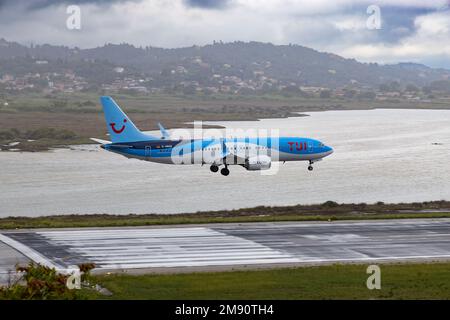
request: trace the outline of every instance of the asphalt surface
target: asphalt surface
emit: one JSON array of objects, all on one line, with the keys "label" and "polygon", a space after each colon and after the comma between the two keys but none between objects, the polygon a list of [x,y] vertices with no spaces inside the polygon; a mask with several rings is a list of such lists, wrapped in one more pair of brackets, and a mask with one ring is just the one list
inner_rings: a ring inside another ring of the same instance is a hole
[{"label": "asphalt surface", "polygon": [[450,219],[418,219],[414,220],[393,220],[348,222],[266,223],[224,224],[166,227],[95,228],[91,229],[66,229],[15,231],[0,231],[0,272],[5,273],[13,268],[15,263],[25,262],[29,259],[59,269],[66,269],[81,263],[92,262],[96,264],[97,270],[145,270],[152,272],[224,268],[289,265],[299,265],[354,262],[391,261],[421,261],[450,260]]},{"label": "asphalt surface", "polygon": [[21,264],[28,263],[29,259],[4,243],[0,239],[0,284],[8,283],[9,280],[12,280],[12,271],[14,271],[14,266],[17,264]]}]

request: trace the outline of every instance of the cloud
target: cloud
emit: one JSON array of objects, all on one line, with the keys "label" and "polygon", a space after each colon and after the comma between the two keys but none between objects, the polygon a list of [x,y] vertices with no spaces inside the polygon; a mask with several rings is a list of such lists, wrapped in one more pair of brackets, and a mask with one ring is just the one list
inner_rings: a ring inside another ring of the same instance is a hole
[{"label": "cloud", "polygon": [[203,8],[212,9],[224,8],[225,7],[229,4],[229,0],[185,0],[186,5],[193,7]]},{"label": "cloud", "polygon": [[436,67],[440,66],[450,68],[450,64],[449,60],[450,54],[450,11],[441,11],[419,16],[414,19],[413,24],[414,31],[396,42],[389,43],[383,42],[378,42],[362,44],[357,43],[342,50],[342,54],[346,56],[355,56],[364,61],[370,61],[379,60],[390,63],[407,60],[414,62],[421,62]]},{"label": "cloud", "polygon": [[35,0],[31,1],[23,0],[0,0],[0,9],[6,8],[10,9],[12,7],[20,7],[27,10],[36,10],[46,8],[52,6],[64,4],[69,5],[75,5],[90,4],[103,5],[110,4],[116,2],[126,2],[131,0]]},{"label": "cloud", "polygon": [[[426,62],[435,65],[446,65],[444,61],[450,61],[450,51],[446,43],[450,43],[448,0],[425,1],[421,0],[317,0],[313,1],[301,0],[119,0],[37,0],[32,2],[23,0],[0,0],[0,37],[24,43],[46,43],[85,47],[93,47],[107,43],[119,43],[126,42],[140,46],[179,47],[211,43],[215,40],[229,41],[259,41],[277,44],[295,43],[361,60],[385,63],[404,61]],[[77,4],[81,6],[82,30],[67,30],[66,25],[68,4]],[[367,7],[375,2],[381,9],[382,26],[381,30],[369,30],[366,25],[368,16]]]}]

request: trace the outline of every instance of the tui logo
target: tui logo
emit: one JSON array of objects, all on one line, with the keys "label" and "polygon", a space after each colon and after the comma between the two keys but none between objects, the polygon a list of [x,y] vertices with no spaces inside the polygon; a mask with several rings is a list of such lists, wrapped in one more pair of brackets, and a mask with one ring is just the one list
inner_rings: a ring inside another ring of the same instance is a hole
[{"label": "tui logo", "polygon": [[288,143],[290,150],[290,151],[294,151],[294,143],[295,143],[295,149],[298,151],[305,150],[307,149],[306,142],[292,142],[289,141]]},{"label": "tui logo", "polygon": [[124,119],[123,122],[124,123],[122,127],[120,129],[116,129],[115,127],[116,123],[113,123],[115,122],[109,124],[111,127],[114,133],[119,134],[123,132],[125,128],[125,124],[127,121],[127,119]]}]

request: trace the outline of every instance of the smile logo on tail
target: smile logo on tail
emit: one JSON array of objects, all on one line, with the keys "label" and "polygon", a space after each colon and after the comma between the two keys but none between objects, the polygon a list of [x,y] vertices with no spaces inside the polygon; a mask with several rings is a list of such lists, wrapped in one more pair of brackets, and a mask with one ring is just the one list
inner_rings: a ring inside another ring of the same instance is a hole
[{"label": "smile logo on tail", "polygon": [[114,132],[117,134],[119,134],[123,132],[125,128],[125,123],[128,121],[125,119],[123,120],[124,124],[118,131],[115,127],[116,123],[111,123],[109,124]]}]

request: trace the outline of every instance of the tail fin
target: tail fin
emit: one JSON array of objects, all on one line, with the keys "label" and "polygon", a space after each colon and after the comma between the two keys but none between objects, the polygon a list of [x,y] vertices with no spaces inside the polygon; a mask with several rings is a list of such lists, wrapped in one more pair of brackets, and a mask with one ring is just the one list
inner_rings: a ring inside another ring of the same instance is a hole
[{"label": "tail fin", "polygon": [[144,141],[149,140],[156,139],[156,137],[142,133],[134,124],[111,97],[107,96],[102,96],[100,99],[103,109],[108,130],[112,143],[121,142],[127,142]]}]

